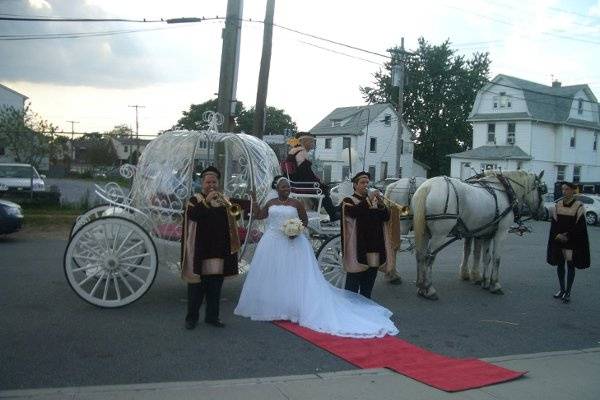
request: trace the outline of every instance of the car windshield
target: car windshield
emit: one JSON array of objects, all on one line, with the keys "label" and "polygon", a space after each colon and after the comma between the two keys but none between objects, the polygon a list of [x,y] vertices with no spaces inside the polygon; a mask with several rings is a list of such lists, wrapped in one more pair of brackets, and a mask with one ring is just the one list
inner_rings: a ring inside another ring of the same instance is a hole
[{"label": "car windshield", "polygon": [[0,178],[31,178],[33,172],[33,177],[39,179],[39,176],[35,170],[30,166],[6,165],[0,165]]}]

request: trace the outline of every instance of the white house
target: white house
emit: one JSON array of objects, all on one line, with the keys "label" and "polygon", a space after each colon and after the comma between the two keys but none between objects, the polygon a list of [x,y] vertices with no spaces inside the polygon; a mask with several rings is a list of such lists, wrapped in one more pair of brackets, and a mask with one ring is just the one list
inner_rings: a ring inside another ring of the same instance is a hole
[{"label": "white house", "polygon": [[[28,98],[28,97],[9,88],[1,84],[0,85],[0,109],[7,108],[13,108],[19,111],[23,111],[25,106],[25,102]],[[4,146],[0,142],[0,162],[14,162],[15,158],[9,150]]]},{"label": "white house", "polygon": [[374,181],[382,180],[388,177],[405,176],[413,176],[413,144],[410,132],[404,123],[403,129],[400,160],[400,164],[397,166],[396,154],[397,150],[397,119],[395,109],[389,104],[376,104],[372,105],[336,108],[309,131],[316,136],[315,158],[322,169],[322,177],[325,182],[340,181],[362,170],[369,171]]},{"label": "white house", "polygon": [[538,173],[544,169],[544,179],[549,188],[553,187],[555,182],[560,180],[579,181],[600,181],[600,156],[598,145],[600,130],[600,108],[594,95],[587,85],[562,86],[560,82],[553,82],[551,86],[544,85],[505,75],[498,75],[478,92],[469,119],[473,127],[473,149],[464,152],[451,154],[451,176],[464,179],[483,169],[493,169],[500,168],[505,170],[520,169]]},{"label": "white house", "polygon": [[111,142],[119,160],[123,163],[129,162],[132,153],[138,151],[141,155],[146,145],[151,141],[149,140],[131,138],[111,138]]}]

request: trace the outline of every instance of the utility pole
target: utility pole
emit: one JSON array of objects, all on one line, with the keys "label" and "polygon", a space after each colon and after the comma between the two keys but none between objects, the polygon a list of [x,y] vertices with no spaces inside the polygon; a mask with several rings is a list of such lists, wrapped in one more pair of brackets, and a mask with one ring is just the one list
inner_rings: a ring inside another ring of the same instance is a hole
[{"label": "utility pole", "polygon": [[[141,108],[145,108],[145,106],[141,105],[131,105],[127,107],[135,108],[136,120],[136,153],[137,153],[136,157],[139,158],[139,128],[138,109]],[[136,158],[136,162],[137,164],[137,160]]]},{"label": "utility pole", "polygon": [[[400,49],[395,49],[391,50],[393,62],[392,71],[392,87],[398,87],[398,101],[396,110],[398,123],[397,131],[396,162],[396,173],[400,179],[402,177],[401,166],[401,156],[403,152],[403,141],[402,137],[403,133],[403,103],[405,62],[407,57],[410,53],[404,50],[404,39],[402,36]],[[412,173],[410,170],[409,175]]]},{"label": "utility pole", "polygon": [[273,28],[274,11],[275,5],[275,0],[268,0],[267,2],[264,23],[263,40],[263,44],[260,68],[256,101],[255,108],[254,123],[253,130],[256,137],[262,139],[265,127],[266,109],[266,102],[268,87],[268,83],[270,68]]},{"label": "utility pole", "polygon": [[239,59],[239,53],[243,7],[243,0],[228,0],[225,27],[222,32],[223,43],[222,48],[220,74],[217,111],[224,116],[223,131],[228,132],[232,130],[233,126],[233,116],[235,112],[236,101],[235,100]]},{"label": "utility pole", "polygon": [[74,139],[74,124],[79,123],[78,121],[68,121],[66,122],[71,123],[71,163],[75,158]]}]

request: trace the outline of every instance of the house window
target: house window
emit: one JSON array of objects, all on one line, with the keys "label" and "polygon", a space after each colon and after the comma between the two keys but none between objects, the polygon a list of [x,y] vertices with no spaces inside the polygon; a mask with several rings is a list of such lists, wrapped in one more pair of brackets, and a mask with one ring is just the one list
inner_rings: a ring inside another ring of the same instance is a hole
[{"label": "house window", "polygon": [[403,154],[404,152],[404,143],[403,139],[400,139],[400,154]]},{"label": "house window", "polygon": [[340,127],[341,125],[341,120],[331,120],[331,127]]},{"label": "house window", "polygon": [[381,162],[381,167],[380,172],[381,174],[380,179],[382,180],[386,178],[387,178],[388,164],[387,162]]},{"label": "house window", "polygon": [[507,144],[514,145],[515,143],[515,123],[508,123],[507,134]]},{"label": "house window", "polygon": [[323,182],[327,183],[331,182],[332,166],[330,165],[324,165],[323,168]]},{"label": "house window", "polygon": [[566,166],[564,165],[558,165],[556,166],[557,170],[557,174],[556,179],[558,181],[564,181],[565,179]]},{"label": "house window", "polygon": [[402,167],[399,167],[398,170],[398,178],[402,178]]},{"label": "house window", "polygon": [[199,144],[199,148],[202,149],[206,149],[207,147],[207,142],[205,141],[200,141]]},{"label": "house window", "polygon": [[368,169],[368,172],[371,177],[371,179],[375,179],[376,175],[376,167],[372,165],[370,165]]},{"label": "house window", "polygon": [[342,166],[342,180],[343,180],[350,177],[350,167],[348,166]]},{"label": "house window", "polygon": [[351,147],[351,138],[349,137],[344,137],[343,140],[343,145],[342,147],[343,149]]},{"label": "house window", "polygon": [[570,146],[571,148],[575,148],[576,146],[576,131],[577,130],[573,129],[570,139]]},{"label": "house window", "polygon": [[598,135],[598,133],[596,133],[594,134],[593,151],[597,151]]},{"label": "house window", "polygon": [[493,99],[493,108],[496,109],[499,107],[502,108],[509,108],[512,106],[511,102],[510,97],[506,95],[506,92],[500,92],[499,96],[495,96]]},{"label": "house window", "polygon": [[375,138],[370,138],[369,151],[372,152],[376,152],[377,150],[377,139]]},{"label": "house window", "polygon": [[578,99],[578,114],[583,114],[583,99]]},{"label": "house window", "polygon": [[124,148],[124,152],[127,153],[128,153],[129,149],[127,145],[125,145]]},{"label": "house window", "polygon": [[390,114],[386,114],[383,121],[385,126],[391,126],[391,116]]},{"label": "house window", "polygon": [[573,169],[573,182],[576,183],[580,181],[581,171],[581,166],[574,166]]},{"label": "house window", "polygon": [[481,165],[481,169],[484,170],[497,170],[498,168],[497,164],[489,163],[482,163]]},{"label": "house window", "polygon": [[326,138],[324,144],[324,148],[327,149],[331,149],[332,139],[330,138]]},{"label": "house window", "polygon": [[5,149],[3,146],[0,146],[0,156],[2,156],[6,154]]},{"label": "house window", "polygon": [[495,136],[495,124],[493,123],[489,123],[488,126],[488,138],[487,142],[495,144],[496,143]]}]

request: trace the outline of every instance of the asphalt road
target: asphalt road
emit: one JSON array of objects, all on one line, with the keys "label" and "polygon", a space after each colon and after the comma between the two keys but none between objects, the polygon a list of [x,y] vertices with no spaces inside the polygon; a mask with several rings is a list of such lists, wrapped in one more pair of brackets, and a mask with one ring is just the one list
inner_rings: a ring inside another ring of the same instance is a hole
[{"label": "asphalt road", "polygon": [[[0,239],[0,389],[32,388],[242,378],[313,373],[353,369],[351,365],[268,323],[254,322],[232,315],[244,277],[229,278],[224,285],[221,316],[228,327],[220,329],[200,324],[195,331],[185,331],[183,324],[185,309],[185,287],[175,275],[163,268],[149,292],[137,302],[121,309],[99,309],[80,300],[68,286],[62,270],[62,260],[66,239],[17,238],[8,236]],[[502,261],[501,278],[505,295],[494,295],[458,278],[457,271],[462,248],[460,243],[451,245],[440,254],[434,266],[434,283],[440,296],[440,301],[427,301],[416,296],[414,258],[406,253],[398,257],[399,267],[405,282],[395,287],[378,280],[373,297],[394,312],[394,320],[400,331],[399,336],[415,344],[446,355],[462,357],[489,357],[516,354],[588,348],[600,345],[600,227],[589,227],[592,250],[592,268],[577,273],[570,304],[565,305],[551,298],[557,287],[554,269],[544,264],[548,222],[533,223],[534,232],[526,237],[509,236]]]}]

